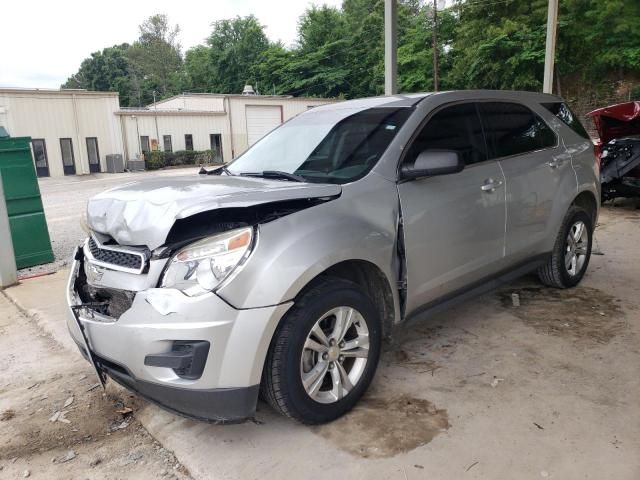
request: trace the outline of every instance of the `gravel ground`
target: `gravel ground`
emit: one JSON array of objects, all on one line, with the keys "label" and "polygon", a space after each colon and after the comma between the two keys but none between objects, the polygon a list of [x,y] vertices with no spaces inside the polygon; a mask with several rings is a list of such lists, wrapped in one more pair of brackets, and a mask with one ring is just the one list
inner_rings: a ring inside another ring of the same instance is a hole
[{"label": "gravel ground", "polygon": [[55,272],[66,265],[73,250],[86,236],[82,226],[82,217],[85,210],[87,199],[107,189],[113,188],[128,182],[160,177],[180,176],[197,174],[198,167],[188,168],[149,172],[143,172],[116,174],[103,173],[84,176],[72,176],[60,178],[40,178],[39,183],[55,258],[53,263],[23,269],[19,271],[19,277],[23,279],[31,276]]}]

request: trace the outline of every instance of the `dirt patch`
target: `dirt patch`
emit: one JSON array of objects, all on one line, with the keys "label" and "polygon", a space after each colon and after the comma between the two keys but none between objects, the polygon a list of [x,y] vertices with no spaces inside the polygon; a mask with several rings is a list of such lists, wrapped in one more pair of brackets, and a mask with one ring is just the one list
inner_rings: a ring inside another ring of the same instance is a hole
[{"label": "dirt patch", "polygon": [[[527,324],[533,327],[537,332],[589,343],[606,344],[626,328],[626,323],[620,320],[623,314],[618,299],[598,289],[582,286],[565,290],[543,287],[527,287],[513,288],[499,292],[500,299],[504,308]],[[514,306],[512,294],[518,294],[520,305]]]},{"label": "dirt patch", "polygon": [[433,375],[437,369],[441,368],[437,363],[430,359],[426,358],[426,354],[422,352],[418,353],[410,352],[403,349],[396,349],[385,354],[384,361],[389,364],[398,366],[413,370],[417,373],[430,373]]},{"label": "dirt patch", "polygon": [[365,398],[360,401],[354,410],[331,424],[315,427],[314,432],[336,444],[342,449],[352,454],[366,458],[384,458],[410,451],[429,442],[441,432],[449,428],[448,415],[446,410],[437,408],[427,400],[402,395],[391,399],[381,398]]},{"label": "dirt patch", "polygon": [[58,478],[83,480],[87,478],[104,479],[121,478],[183,480],[191,478],[189,473],[173,454],[153,439],[133,416],[147,403],[119,387],[109,386],[106,393],[95,387],[97,380],[93,371],[77,352],[69,353],[38,328],[0,294],[0,346],[0,477],[45,479]]}]

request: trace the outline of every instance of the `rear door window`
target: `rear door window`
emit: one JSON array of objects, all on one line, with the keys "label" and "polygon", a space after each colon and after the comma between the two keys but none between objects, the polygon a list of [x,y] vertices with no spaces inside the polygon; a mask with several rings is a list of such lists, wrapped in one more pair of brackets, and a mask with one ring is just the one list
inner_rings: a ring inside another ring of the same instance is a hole
[{"label": "rear door window", "polygon": [[522,154],[557,146],[557,136],[546,123],[526,106],[520,104],[507,102],[489,102],[478,104],[487,142],[490,158],[498,158]]},{"label": "rear door window", "polygon": [[578,118],[564,102],[555,102],[553,103],[546,103],[542,105],[573,130],[577,134],[586,139],[590,138],[586,130]]}]

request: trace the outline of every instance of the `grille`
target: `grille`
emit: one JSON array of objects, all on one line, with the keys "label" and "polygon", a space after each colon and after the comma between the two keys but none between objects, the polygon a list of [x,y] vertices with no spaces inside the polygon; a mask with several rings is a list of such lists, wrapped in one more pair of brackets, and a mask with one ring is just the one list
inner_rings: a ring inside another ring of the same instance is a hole
[{"label": "grille", "polygon": [[136,270],[140,270],[143,265],[143,260],[140,255],[127,252],[101,248],[96,242],[93,237],[90,237],[88,245],[91,254],[95,260],[105,263],[125,268]]}]

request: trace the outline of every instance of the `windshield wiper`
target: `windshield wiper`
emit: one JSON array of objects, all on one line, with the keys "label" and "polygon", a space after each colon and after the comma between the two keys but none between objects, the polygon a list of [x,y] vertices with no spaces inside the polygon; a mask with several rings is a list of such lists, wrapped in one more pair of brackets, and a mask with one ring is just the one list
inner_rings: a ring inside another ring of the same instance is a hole
[{"label": "windshield wiper", "polygon": [[242,176],[246,176],[266,178],[281,179],[298,182],[306,182],[305,178],[299,175],[294,174],[282,171],[272,170],[267,170],[260,172],[244,172],[239,174]]},{"label": "windshield wiper", "polygon": [[218,175],[218,176],[223,172],[229,176],[233,176],[233,175],[224,165],[220,167],[211,170],[207,170],[201,165],[199,172],[200,175]]}]

